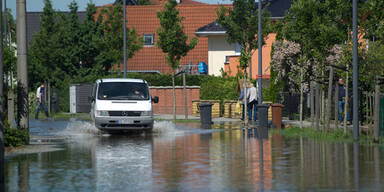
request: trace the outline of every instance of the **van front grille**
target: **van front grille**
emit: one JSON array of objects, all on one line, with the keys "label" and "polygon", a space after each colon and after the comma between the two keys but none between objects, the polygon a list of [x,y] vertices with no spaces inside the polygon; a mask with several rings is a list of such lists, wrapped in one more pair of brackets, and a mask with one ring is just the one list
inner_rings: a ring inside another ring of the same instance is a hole
[{"label": "van front grille", "polygon": [[141,111],[108,111],[110,117],[111,116],[141,116]]}]

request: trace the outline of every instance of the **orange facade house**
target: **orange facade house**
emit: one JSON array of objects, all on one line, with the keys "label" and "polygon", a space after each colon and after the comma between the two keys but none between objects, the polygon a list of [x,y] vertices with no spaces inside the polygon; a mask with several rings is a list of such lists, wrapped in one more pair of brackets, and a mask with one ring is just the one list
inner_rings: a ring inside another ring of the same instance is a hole
[{"label": "orange facade house", "polygon": [[[151,2],[155,5],[135,6],[126,6],[127,22],[127,27],[130,28],[134,27],[137,33],[143,37],[144,44],[142,49],[137,52],[133,57],[127,60],[127,68],[128,72],[146,72],[169,73],[172,71],[165,59],[163,51],[155,46],[158,39],[156,32],[160,26],[160,22],[156,14],[157,12],[162,10],[162,6],[167,0],[154,0]],[[188,38],[196,37],[195,30],[200,27],[209,23],[217,17],[216,10],[222,5],[212,5],[190,0],[181,0],[177,8],[180,12],[180,16],[185,18],[182,22],[184,28],[184,32],[190,37]],[[194,66],[201,62],[207,63],[208,59],[208,38],[204,37],[198,37],[198,43],[194,49],[190,51],[187,55],[180,60],[180,65],[186,65],[192,63]],[[124,65],[121,65],[121,70],[123,70]],[[224,5],[229,7],[232,5]]]},{"label": "orange facade house", "polygon": [[[219,25],[217,22],[212,22],[207,25],[202,26],[196,30],[195,34],[200,37],[208,37],[208,73],[212,75],[220,75],[222,70],[231,76],[235,76],[238,73],[239,67],[240,47],[236,44],[227,43],[225,39],[226,35],[226,30]],[[276,33],[271,33],[265,40],[265,44],[262,49],[262,79],[270,79],[270,68],[272,45],[275,41],[276,37]],[[291,0],[271,0],[267,8],[272,14],[272,21],[282,20],[286,12],[290,7],[292,3]],[[251,65],[248,69],[248,73],[250,68],[252,71],[252,79],[256,79],[258,74],[258,51],[257,49],[253,51],[253,53]]]}]

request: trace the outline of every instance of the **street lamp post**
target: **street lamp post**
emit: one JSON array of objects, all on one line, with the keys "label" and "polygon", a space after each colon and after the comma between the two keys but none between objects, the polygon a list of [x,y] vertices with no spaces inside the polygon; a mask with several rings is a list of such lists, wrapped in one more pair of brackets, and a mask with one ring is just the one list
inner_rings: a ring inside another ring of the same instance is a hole
[{"label": "street lamp post", "polygon": [[354,140],[358,140],[359,136],[359,131],[358,102],[358,63],[357,36],[357,14],[358,10],[357,5],[357,0],[353,0],[353,28],[353,59],[352,63],[353,67],[353,132]]},{"label": "street lamp post", "polygon": [[262,24],[261,20],[262,18],[261,14],[262,6],[261,0],[258,0],[258,102],[259,100],[258,104],[262,104]]},{"label": "street lamp post", "polygon": [[127,78],[127,61],[126,48],[127,50],[126,45],[126,29],[127,31],[126,22],[126,0],[123,0],[123,9],[124,19],[123,26],[124,32],[123,37],[124,35],[123,39],[124,38],[123,42],[124,46],[123,50],[124,52],[124,78]]}]

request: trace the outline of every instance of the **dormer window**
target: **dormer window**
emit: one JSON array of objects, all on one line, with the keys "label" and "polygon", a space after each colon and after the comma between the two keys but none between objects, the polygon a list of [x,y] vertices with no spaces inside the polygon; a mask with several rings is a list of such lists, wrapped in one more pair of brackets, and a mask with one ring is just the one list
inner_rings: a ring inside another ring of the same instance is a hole
[{"label": "dormer window", "polygon": [[144,46],[153,46],[154,44],[154,34],[144,34],[143,36],[143,40]]}]

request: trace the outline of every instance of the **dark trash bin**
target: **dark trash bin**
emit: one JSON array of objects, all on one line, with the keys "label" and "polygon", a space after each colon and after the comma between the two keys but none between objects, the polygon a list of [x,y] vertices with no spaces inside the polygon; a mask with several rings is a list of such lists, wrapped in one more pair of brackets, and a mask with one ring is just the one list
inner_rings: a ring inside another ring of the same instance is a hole
[{"label": "dark trash bin", "polygon": [[257,106],[258,118],[259,122],[259,126],[264,127],[268,127],[268,111],[269,105],[267,104],[258,104]]},{"label": "dark trash bin", "polygon": [[200,118],[201,124],[205,125],[209,125],[212,124],[212,105],[214,104],[210,103],[201,103],[199,104],[200,114]]},{"label": "dark trash bin", "polygon": [[282,112],[284,105],[280,104],[273,104],[271,105],[272,107],[272,125],[278,129],[281,129],[282,125]]}]

